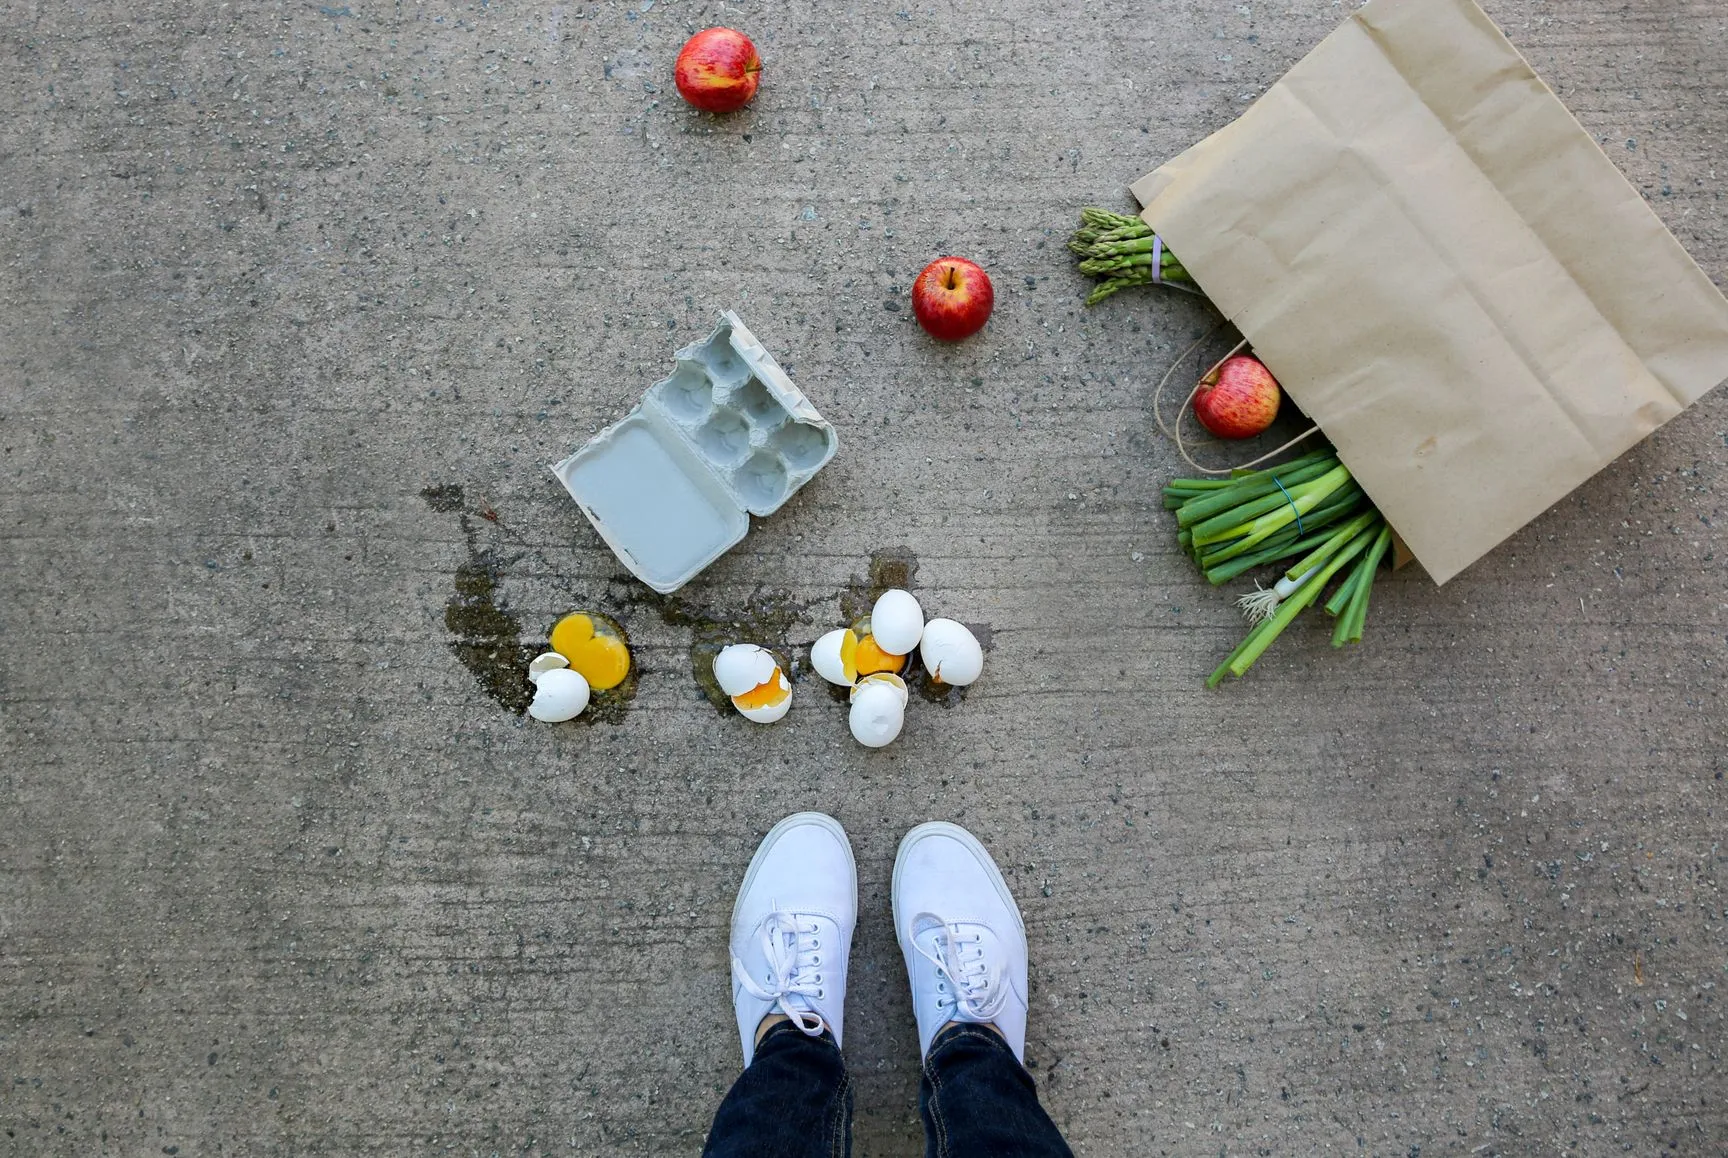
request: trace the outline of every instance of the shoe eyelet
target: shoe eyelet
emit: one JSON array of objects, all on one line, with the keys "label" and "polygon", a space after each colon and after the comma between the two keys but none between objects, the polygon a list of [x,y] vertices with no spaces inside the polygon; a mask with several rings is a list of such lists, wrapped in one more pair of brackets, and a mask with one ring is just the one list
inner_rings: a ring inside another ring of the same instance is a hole
[{"label": "shoe eyelet", "polygon": [[819,1000],[825,999],[825,990],[819,988],[816,995]]},{"label": "shoe eyelet", "polygon": [[813,955],[812,960],[813,965],[821,966],[821,959],[820,955]]}]

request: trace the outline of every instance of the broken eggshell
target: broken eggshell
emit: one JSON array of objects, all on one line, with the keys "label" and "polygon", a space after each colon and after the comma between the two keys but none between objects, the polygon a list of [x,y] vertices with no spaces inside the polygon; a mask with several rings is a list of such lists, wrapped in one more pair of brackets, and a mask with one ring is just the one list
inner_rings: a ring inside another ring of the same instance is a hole
[{"label": "broken eggshell", "polygon": [[543,653],[529,663],[527,678],[531,684],[538,684],[540,676],[548,671],[567,668],[569,663],[566,657],[556,651]]},{"label": "broken eggshell", "polygon": [[570,720],[582,713],[589,703],[590,691],[588,681],[578,673],[562,666],[542,671],[531,676],[536,688],[535,695],[527,710],[529,715],[536,720],[554,723]]},{"label": "broken eggshell", "polygon": [[907,655],[918,646],[924,627],[924,615],[920,604],[910,592],[900,589],[886,590],[876,601],[870,614],[871,632],[881,650],[893,655]]},{"label": "broken eggshell", "polygon": [[851,687],[857,680],[856,653],[858,638],[855,632],[844,628],[831,631],[818,638],[811,646],[811,666],[825,680],[833,684],[845,687]]},{"label": "broken eggshell", "polygon": [[937,618],[925,624],[920,650],[923,666],[936,681],[951,686],[968,686],[981,675],[983,657],[981,645],[969,629],[953,619]]},{"label": "broken eggshell", "polygon": [[865,747],[880,748],[892,742],[902,729],[908,693],[905,683],[900,677],[891,673],[878,673],[864,677],[852,690],[849,726],[853,737]]},{"label": "broken eggshell", "polygon": [[715,658],[713,668],[716,680],[740,714],[757,723],[773,723],[786,716],[791,700],[791,686],[771,652],[752,644],[727,645]]},{"label": "broken eggshell", "polygon": [[745,718],[757,723],[768,724],[776,722],[787,714],[792,700],[792,688],[784,674],[776,668],[774,675],[770,680],[745,695],[732,697],[733,704]]},{"label": "broken eggshell", "polygon": [[772,679],[779,666],[771,653],[755,644],[733,644],[722,649],[713,660],[713,673],[722,690],[730,697],[741,696]]}]

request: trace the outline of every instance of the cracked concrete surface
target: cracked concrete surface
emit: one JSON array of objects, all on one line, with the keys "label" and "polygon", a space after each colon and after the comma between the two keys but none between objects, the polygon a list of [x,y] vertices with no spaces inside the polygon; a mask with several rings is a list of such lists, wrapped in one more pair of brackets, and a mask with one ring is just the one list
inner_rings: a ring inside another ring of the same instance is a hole
[{"label": "cracked concrete surface", "polygon": [[[20,1155],[691,1154],[738,1065],[723,947],[734,889],[758,837],[787,811],[830,810],[854,837],[863,891],[848,1031],[859,1155],[918,1153],[916,1040],[887,913],[887,875],[899,834],[925,818],[958,819],[993,848],[1024,908],[1033,951],[1030,1057],[1047,1105],[1081,1154],[1711,1154],[1726,1148],[1724,826],[1728,393],[1716,391],[1443,590],[1408,572],[1378,588],[1364,646],[1334,654],[1321,624],[1291,631],[1243,682],[1209,693],[1200,682],[1242,628],[1177,553],[1158,490],[1178,465],[1150,419],[1150,385],[1212,317],[1192,299],[1128,292],[1089,312],[1063,243],[1081,204],[1127,208],[1126,183],[1225,123],[1340,21],[1338,3],[774,4],[141,4],[5,8],[0,207],[0,1152]],[[783,510],[671,601],[630,580],[544,468],[618,416],[725,307],[736,309],[841,432],[840,456]],[[1728,283],[1728,20],[1714,0],[1489,0],[1488,9],[1719,286]],[[691,648],[739,626],[796,653],[870,584],[872,559],[907,562],[929,608],[990,629],[985,679],[952,707],[914,701],[903,738],[879,753],[850,742],[841,708],[807,678],[786,721],[767,730],[715,711],[691,675]],[[580,605],[618,618],[640,663],[634,696],[601,722],[545,728],[508,711],[464,665],[458,648],[535,647],[559,613]],[[668,70],[685,36],[713,22],[749,31],[767,61],[763,91],[745,114],[716,120],[681,105]],[[916,270],[945,251],[975,257],[994,275],[999,306],[983,336],[950,349],[922,337],[906,303]]]}]

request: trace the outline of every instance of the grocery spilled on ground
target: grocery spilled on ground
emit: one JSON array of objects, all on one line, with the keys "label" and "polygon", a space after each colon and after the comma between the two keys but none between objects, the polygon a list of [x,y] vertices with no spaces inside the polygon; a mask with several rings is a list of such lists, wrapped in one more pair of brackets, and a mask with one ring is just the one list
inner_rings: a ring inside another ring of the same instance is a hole
[{"label": "grocery spilled on ground", "polygon": [[[1433,525],[1435,502],[1480,503],[1469,468],[1517,472],[1522,462],[1472,457],[1476,444],[1508,439],[1490,412],[1436,424],[1401,380],[1405,365],[1333,339],[1310,319],[1331,288],[1349,283],[1353,252],[1325,242],[1329,218],[1305,204],[1353,175],[1311,174],[1300,156],[1259,173],[1257,186],[1229,163],[1257,139],[1291,130],[1276,107],[1259,101],[1236,123],[1133,185],[1142,214],[1086,207],[1069,241],[1079,273],[1094,280],[1085,306],[1133,310],[1133,287],[1167,287],[1195,297],[1196,312],[1240,320],[1241,341],[1195,380],[1169,422],[1162,409],[1163,389],[1204,339],[1174,361],[1146,405],[1194,476],[1172,479],[1162,492],[1173,534],[1209,585],[1235,584],[1247,631],[1205,682],[1243,676],[1302,612],[1317,605],[1334,618],[1333,648],[1361,642],[1377,573],[1415,558],[1441,583],[1587,475],[1589,462],[1565,461],[1548,485],[1517,487],[1493,526]],[[840,436],[735,312],[726,309],[707,338],[675,351],[672,372],[646,389],[636,407],[552,468],[596,532],[633,576],[660,594],[676,593],[811,480],[839,452]],[[866,748],[885,747],[901,734],[913,674],[944,695],[980,678],[984,647],[959,619],[930,619],[908,589],[881,589],[869,613],[791,650],[772,638],[705,639],[692,651],[695,675],[745,720],[768,725],[788,715],[803,671],[843,690],[851,735]],[[1499,35],[1484,39],[1467,0],[1436,0],[1408,27],[1372,3],[1279,83],[1331,71],[1362,48],[1350,30],[1358,23],[1415,52],[1454,40],[1485,85],[1511,85],[1533,117],[1522,129],[1532,145],[1579,156],[1589,179],[1563,222],[1551,204],[1514,205],[1522,225],[1542,235],[1594,215],[1646,237],[1636,252],[1696,287],[1702,276],[1668,236],[1611,196],[1618,177],[1553,98],[1518,87],[1529,70]],[[1601,441],[1626,446],[1728,373],[1728,306],[1712,288],[1655,331],[1635,304],[1591,324],[1640,358],[1665,405],[1640,404],[1635,381],[1599,409],[1612,427]],[[625,628],[595,612],[564,616],[521,678],[533,687],[528,715],[553,724],[576,718],[632,671]],[[745,107],[766,74],[755,43],[734,28],[709,28],[691,37],[673,66],[677,91],[695,108],[720,116]],[[984,331],[996,301],[990,275],[976,262],[950,254],[930,261],[912,284],[913,314],[926,336],[941,342],[967,341]],[[1376,340],[1432,345],[1435,325],[1420,297],[1358,306]],[[1531,343],[1550,326],[1545,303],[1508,298],[1489,322],[1455,326],[1487,343]],[[1511,255],[1476,246],[1452,274],[1481,298],[1495,297]],[[1268,236],[1247,256],[1233,243],[1245,221],[1219,226],[1209,205],[1254,204]],[[1525,368],[1547,394],[1600,390],[1533,363]],[[1540,162],[1540,150],[1492,178],[1511,187]],[[1397,252],[1400,223],[1382,223],[1378,251]],[[1191,416],[1212,439],[1192,452],[1183,424]],[[1494,386],[1464,377],[1439,383],[1469,393]],[[1368,380],[1341,404],[1338,375]],[[1271,258],[1270,275],[1243,276],[1239,265]],[[1440,367],[1470,364],[1442,341]],[[1384,449],[1403,438],[1416,446],[1407,460]],[[1394,106],[1408,96],[1394,85],[1374,97]],[[1296,433],[1268,451],[1280,421]],[[1432,379],[1436,369],[1410,359],[1411,374]],[[1448,94],[1461,78],[1423,79]],[[1437,210],[1413,201],[1405,210],[1416,219]],[[1348,143],[1372,154],[1372,137]]]}]

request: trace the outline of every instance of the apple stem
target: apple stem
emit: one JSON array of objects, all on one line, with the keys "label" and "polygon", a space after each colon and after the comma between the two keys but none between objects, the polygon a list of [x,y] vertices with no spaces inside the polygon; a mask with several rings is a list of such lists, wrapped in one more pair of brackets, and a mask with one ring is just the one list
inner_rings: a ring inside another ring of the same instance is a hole
[{"label": "apple stem", "polygon": [[949,290],[954,290],[958,288],[960,283],[959,274],[956,267],[950,266],[945,268],[943,283],[945,288]]}]

